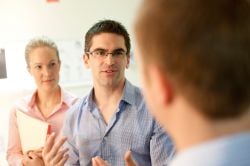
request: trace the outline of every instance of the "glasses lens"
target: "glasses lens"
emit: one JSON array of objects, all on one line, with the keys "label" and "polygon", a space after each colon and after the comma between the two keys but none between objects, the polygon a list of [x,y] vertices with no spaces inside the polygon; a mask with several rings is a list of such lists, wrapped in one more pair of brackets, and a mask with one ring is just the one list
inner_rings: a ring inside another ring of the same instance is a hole
[{"label": "glasses lens", "polygon": [[96,50],[92,52],[93,55],[99,57],[105,57],[107,53],[107,51],[103,50]]},{"label": "glasses lens", "polygon": [[110,53],[109,54],[108,50],[101,49],[95,50],[89,53],[96,58],[103,58],[101,59],[105,58],[110,54],[111,54],[113,58],[121,58],[125,56],[126,54],[127,53],[123,50],[116,50]]},{"label": "glasses lens", "polygon": [[119,58],[125,56],[125,52],[123,51],[115,51],[111,54],[113,54],[113,56]]}]

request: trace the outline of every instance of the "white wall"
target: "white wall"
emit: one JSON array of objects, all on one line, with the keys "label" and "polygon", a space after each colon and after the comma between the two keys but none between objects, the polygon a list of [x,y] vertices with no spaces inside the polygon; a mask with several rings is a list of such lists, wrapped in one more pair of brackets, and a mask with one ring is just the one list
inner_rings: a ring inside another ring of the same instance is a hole
[{"label": "white wall", "polygon": [[[80,96],[86,93],[90,88],[90,76],[84,67],[78,73],[74,67],[81,65],[81,58],[83,38],[86,31],[96,22],[102,19],[114,19],[121,22],[128,30],[131,35],[133,46],[133,22],[136,12],[138,6],[142,0],[61,0],[57,3],[47,3],[46,0],[0,0],[0,48],[5,48],[6,50],[7,69],[8,79],[0,79],[0,124],[1,128],[0,133],[0,166],[4,165],[2,160],[3,156],[3,151],[2,147],[6,148],[8,126],[7,128],[8,118],[8,111],[15,100],[29,93],[34,86],[32,80],[26,71],[25,66],[23,51],[25,44],[31,37],[44,35],[48,36],[59,43],[63,58],[62,57],[63,67],[61,77],[61,83],[63,87]],[[133,60],[126,74],[127,78],[136,85],[140,84],[138,80],[137,68]],[[65,55],[72,55],[72,59],[70,62],[66,61],[64,62]],[[80,48],[73,44],[76,48],[70,48],[72,43],[80,43]],[[79,80],[73,73],[84,74]],[[67,66],[71,66],[71,74],[67,73]],[[75,64],[68,65],[73,62]]]},{"label": "white wall", "polygon": [[75,39],[82,38],[87,29],[98,20],[106,18],[116,19],[123,23],[131,33],[132,27],[132,21],[134,18],[135,12],[141,0],[59,0],[59,3],[47,3],[46,0],[0,0],[0,23],[1,27],[0,36],[1,36],[0,41],[13,41],[27,39],[36,35],[44,34],[56,39]]}]

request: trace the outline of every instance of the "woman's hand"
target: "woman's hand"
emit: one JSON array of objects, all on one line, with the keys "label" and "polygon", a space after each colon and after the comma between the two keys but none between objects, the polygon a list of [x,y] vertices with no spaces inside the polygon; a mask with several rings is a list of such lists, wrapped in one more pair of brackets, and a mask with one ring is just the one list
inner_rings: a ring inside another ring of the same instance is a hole
[{"label": "woman's hand", "polygon": [[22,161],[22,164],[25,166],[44,166],[44,164],[43,160],[40,156],[36,154],[37,153],[32,151],[27,153],[22,157],[24,157]]}]

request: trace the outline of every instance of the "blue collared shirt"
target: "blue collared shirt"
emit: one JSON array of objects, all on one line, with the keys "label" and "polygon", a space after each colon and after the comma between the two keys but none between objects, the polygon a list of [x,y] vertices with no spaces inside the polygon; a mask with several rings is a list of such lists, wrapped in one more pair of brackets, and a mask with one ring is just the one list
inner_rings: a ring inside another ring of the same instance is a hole
[{"label": "blue collared shirt", "polygon": [[177,153],[171,163],[171,166],[227,166],[250,166],[250,131],[243,133],[239,133],[218,138],[199,144],[187,149]]},{"label": "blue collared shirt", "polygon": [[123,96],[116,111],[108,124],[105,123],[102,116],[93,100],[93,90],[69,110],[66,116],[65,123],[63,130],[63,134],[68,137],[65,147],[69,148],[69,158],[66,165],[91,165],[91,157],[99,156],[105,160],[113,166],[120,166],[125,165],[124,159],[124,155],[127,150],[131,150],[134,158],[139,163],[137,164],[145,166],[150,165],[162,166],[168,164],[174,153],[173,145],[170,138],[156,122],[148,112],[140,90],[128,81],[126,81],[123,92]]}]

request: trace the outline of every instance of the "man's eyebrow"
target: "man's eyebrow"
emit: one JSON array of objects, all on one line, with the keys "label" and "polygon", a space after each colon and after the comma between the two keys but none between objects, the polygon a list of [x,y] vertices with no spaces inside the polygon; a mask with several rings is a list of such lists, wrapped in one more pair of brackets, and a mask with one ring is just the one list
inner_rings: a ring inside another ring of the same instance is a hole
[{"label": "man's eyebrow", "polygon": [[114,49],[113,52],[127,52],[122,48],[116,48],[118,49]]},{"label": "man's eyebrow", "polygon": [[[114,52],[118,52],[116,51],[120,52],[118,51],[125,52],[127,51],[122,48],[117,48],[111,51]],[[97,48],[96,48],[93,50],[91,51],[107,51],[109,50],[99,47]]]},{"label": "man's eyebrow", "polygon": [[91,51],[106,51],[108,50],[103,48],[97,47],[99,48],[95,48],[94,50]]}]

